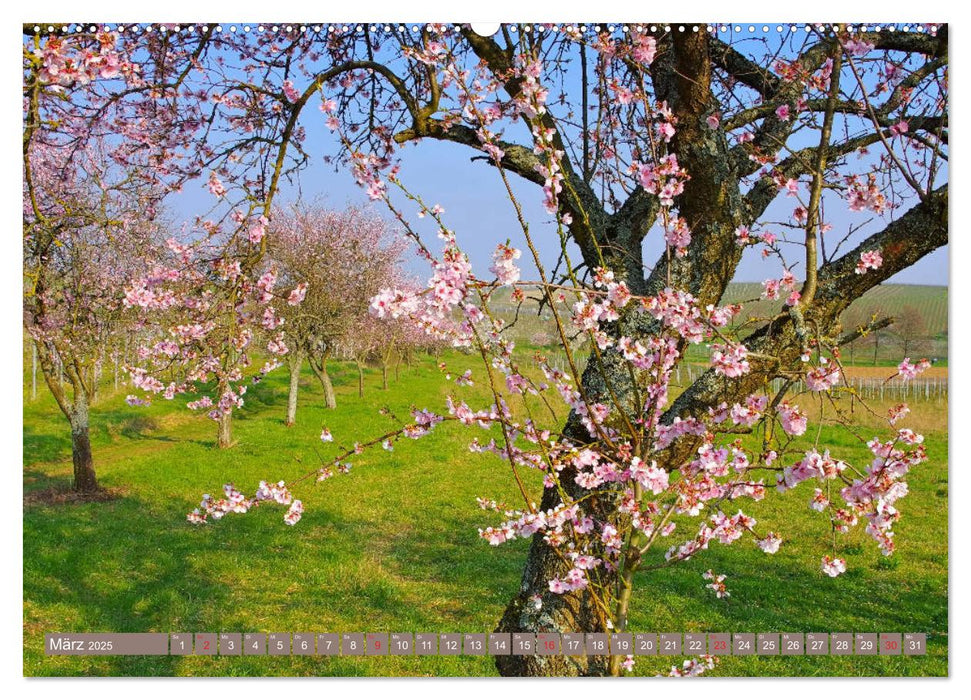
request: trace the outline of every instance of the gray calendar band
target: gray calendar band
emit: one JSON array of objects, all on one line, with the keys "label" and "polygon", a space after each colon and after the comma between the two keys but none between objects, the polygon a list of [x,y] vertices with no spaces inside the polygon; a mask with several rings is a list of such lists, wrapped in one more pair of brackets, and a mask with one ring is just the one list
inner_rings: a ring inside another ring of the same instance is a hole
[{"label": "gray calendar band", "polygon": [[45,635],[45,654],[49,656],[168,655],[239,656],[412,656],[552,655],[695,656],[800,656],[804,655],[921,656],[927,653],[927,635],[923,633],[779,633],[540,633],[415,633],[221,633],[49,633]]},{"label": "gray calendar band", "polygon": [[45,637],[45,654],[50,655],[169,655],[169,635],[164,633],[84,633],[80,634],[66,633],[47,633]]}]

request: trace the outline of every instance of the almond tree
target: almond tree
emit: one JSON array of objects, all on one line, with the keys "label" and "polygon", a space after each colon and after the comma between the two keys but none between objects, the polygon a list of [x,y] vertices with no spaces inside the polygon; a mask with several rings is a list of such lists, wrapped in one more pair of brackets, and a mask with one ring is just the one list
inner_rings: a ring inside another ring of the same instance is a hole
[{"label": "almond tree", "polygon": [[[24,148],[25,200],[36,214],[44,192],[32,151],[39,146],[59,148],[67,167],[76,167],[78,158],[96,143],[101,151],[100,165],[129,190],[138,187],[152,191],[153,202],[189,184],[207,188],[213,199],[209,211],[198,216],[189,240],[168,240],[169,255],[124,289],[124,305],[136,310],[153,343],[138,348],[136,365],[128,368],[134,384],[144,395],[128,397],[131,405],[147,404],[156,394],[170,400],[189,391],[203,394],[186,405],[203,410],[218,424],[217,446],[232,445],[231,414],[243,405],[248,381],[259,381],[288,351],[281,332],[265,334],[274,321],[264,308],[280,295],[293,305],[300,304],[304,288],[280,289],[273,272],[262,270],[268,216],[281,179],[287,175],[286,152],[292,133],[276,148],[257,139],[234,142],[230,150],[219,145],[220,135],[252,132],[242,120],[219,121],[212,112],[237,102],[218,93],[212,97],[189,89],[193,81],[219,79],[220,65],[204,66],[205,53],[222,45],[217,26],[202,27],[198,33],[178,33],[165,26],[109,29],[98,25],[76,26],[45,24],[24,26]],[[266,340],[264,350],[272,359],[251,372],[252,340],[258,336]],[[101,187],[111,190],[114,180]],[[265,123],[263,115],[251,118]]]},{"label": "almond tree", "polygon": [[131,333],[136,321],[125,309],[122,300],[122,286],[149,266],[160,239],[158,225],[152,222],[153,197],[127,187],[130,181],[107,185],[103,173],[103,153],[90,150],[72,159],[65,156],[63,147],[33,143],[30,153],[32,188],[24,203],[24,327],[33,342],[45,382],[71,428],[74,490],[87,494],[98,490],[90,439],[90,407],[96,396],[97,368],[104,348],[122,333]]},{"label": "almond tree", "polygon": [[372,331],[383,333],[388,323],[376,323],[368,317],[369,301],[381,288],[398,284],[401,278],[399,266],[405,245],[403,238],[394,234],[387,222],[374,212],[358,207],[332,211],[319,205],[298,204],[275,215],[270,238],[269,261],[290,285],[304,284],[307,294],[299,307],[282,304],[277,305],[277,316],[282,320],[292,347],[288,360],[290,375],[286,425],[294,425],[296,418],[298,382],[303,363],[306,359],[323,389],[326,408],[336,408],[336,398],[328,367],[336,348],[359,344],[358,340],[372,336]]},{"label": "almond tree", "polygon": [[[387,167],[397,144],[435,138],[480,152],[505,182],[509,173],[537,185],[564,241],[576,245],[582,259],[547,273],[524,220],[522,225],[539,278],[538,293],[555,308],[557,284],[582,291],[574,318],[595,345],[583,371],[573,360],[569,374],[580,397],[561,432],[574,446],[597,442],[596,464],[615,438],[589,423],[592,410],[606,406],[609,426],[628,425],[626,445],[665,474],[690,475],[700,450],[711,449],[708,423],[724,406],[737,408],[733,430],[717,424],[717,432],[746,431],[763,399],[750,398],[779,378],[787,390],[800,375],[818,390],[831,391],[841,345],[855,336],[840,333],[839,316],[855,298],[947,242],[947,29],[941,26],[912,32],[822,27],[774,41],[737,43],[703,27],[643,27],[629,32],[509,26],[490,39],[465,28],[430,27],[417,34],[365,32],[337,40],[332,62],[313,77],[301,99],[321,93],[321,107],[346,146],[355,175],[372,197],[384,199],[400,177]],[[549,528],[519,526],[518,536],[535,531],[521,586],[497,628],[504,631],[553,631],[623,629],[635,572],[641,568],[659,522],[608,498],[590,513],[593,520],[622,534],[625,518],[651,523],[616,552],[607,541],[591,544],[593,559],[614,563],[606,569],[564,584],[571,569]],[[767,276],[764,297],[779,300],[779,311],[739,339],[723,339],[713,357],[715,366],[669,404],[664,389],[636,371],[637,357],[660,342],[674,343],[662,366],[677,362],[698,330],[690,319],[710,325],[704,333],[718,338],[726,313],[716,307],[748,247],[757,247],[783,274]],[[617,672],[620,658],[504,657],[496,659],[501,672],[518,675]],[[538,508],[545,516],[604,492],[582,474],[589,465],[571,462],[558,471],[549,479]],[[617,284],[652,310],[670,308],[670,312],[621,314],[599,299]],[[837,209],[881,218],[868,234],[859,234],[855,223],[839,232],[827,212]],[[768,393],[769,405],[793,431],[802,423],[783,393]],[[665,252],[652,264],[642,259],[642,242],[651,232],[665,239]],[[758,417],[766,432],[766,453],[749,460],[773,474],[770,422]],[[460,269],[445,286],[465,303],[471,283]],[[677,425],[679,439],[655,442],[641,431],[655,422],[662,433]],[[413,316],[411,296],[382,298],[398,314]],[[527,126],[532,139],[516,142],[516,121]],[[374,112],[387,106],[378,128],[366,128]],[[823,567],[839,573],[834,552]],[[462,256],[446,247],[445,265]],[[583,275],[599,268],[599,286]]]}]

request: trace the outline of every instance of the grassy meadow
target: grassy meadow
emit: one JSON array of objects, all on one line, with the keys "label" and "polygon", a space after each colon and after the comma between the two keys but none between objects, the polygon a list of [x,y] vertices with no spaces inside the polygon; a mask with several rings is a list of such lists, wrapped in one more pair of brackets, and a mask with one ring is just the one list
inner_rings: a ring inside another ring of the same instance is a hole
[{"label": "grassy meadow", "polygon": [[[379,370],[368,371],[365,398],[358,399],[355,368],[336,365],[337,410],[324,409],[321,391],[308,370],[302,381],[297,426],[284,427],[287,375],[281,369],[248,392],[246,407],[234,419],[235,448],[215,449],[215,424],[168,401],[133,409],[108,387],[92,411],[92,440],[98,477],[111,496],[102,502],[74,503],[62,496],[71,474],[70,433],[42,383],[38,399],[24,398],[24,674],[30,676],[121,675],[148,676],[353,675],[463,676],[496,674],[489,657],[45,657],[44,632],[491,632],[518,583],[528,542],[517,541],[494,549],[477,535],[477,528],[495,524],[495,515],[477,509],[476,496],[518,503],[507,465],[494,456],[471,454],[466,447],[471,435],[459,426],[444,423],[431,436],[358,456],[350,474],[297,490],[307,510],[293,529],[282,522],[284,508],[268,507],[196,528],[184,519],[204,493],[216,493],[230,480],[249,495],[261,479],[291,481],[346,444],[386,432],[393,424],[377,410],[384,406],[403,416],[412,405],[441,410],[446,392],[477,392],[444,381],[432,358],[425,357],[382,391]],[[822,575],[818,561],[830,536],[825,520],[807,508],[812,486],[742,507],[766,527],[787,538],[778,554],[767,557],[748,540],[728,548],[717,545],[686,564],[640,576],[630,624],[631,631],[688,632],[928,632],[928,653],[925,657],[724,657],[712,676],[919,676],[947,674],[948,494],[946,400],[914,404],[911,426],[925,433],[930,460],[909,477],[910,493],[901,503],[897,554],[885,559],[860,526],[839,541],[850,570],[835,580]],[[847,460],[865,461],[870,453],[835,427],[823,426],[820,441]],[[726,575],[731,597],[720,601],[703,587],[702,572],[709,568]],[[639,658],[636,675],[657,675],[681,658]],[[451,369],[476,368],[475,358],[447,355]],[[334,445],[318,440],[323,424],[335,435]],[[538,495],[538,478],[528,484]]]}]

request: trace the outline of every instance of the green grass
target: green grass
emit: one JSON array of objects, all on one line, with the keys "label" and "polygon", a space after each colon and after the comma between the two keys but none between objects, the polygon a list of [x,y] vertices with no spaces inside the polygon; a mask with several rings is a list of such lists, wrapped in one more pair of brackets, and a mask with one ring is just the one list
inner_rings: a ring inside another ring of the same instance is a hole
[{"label": "green grass", "polygon": [[[251,390],[234,428],[238,444],[228,451],[214,448],[215,425],[163,401],[148,409],[128,408],[123,392],[104,396],[93,412],[92,440],[100,482],[120,495],[110,502],[75,504],[27,503],[24,508],[24,674],[33,675],[495,675],[489,658],[455,657],[326,658],[322,657],[46,657],[43,652],[43,633],[97,631],[456,632],[491,631],[518,585],[527,542],[490,548],[476,533],[494,520],[475,506],[476,495],[516,502],[516,491],[506,466],[495,457],[470,454],[464,430],[447,423],[419,442],[402,441],[391,454],[378,450],[358,457],[350,474],[299,491],[307,510],[295,529],[282,523],[283,509],[267,507],[205,527],[191,527],[184,518],[205,491],[215,493],[229,480],[250,493],[260,479],[294,479],[335,450],[317,439],[323,423],[345,443],[384,432],[392,424],[376,410],[385,405],[402,415],[411,405],[439,407],[448,388],[429,358],[382,392],[378,372],[368,372],[366,398],[356,397],[356,373],[350,366],[335,372],[339,409],[328,412],[309,373],[303,380],[297,427],[283,426],[286,375],[281,371]],[[850,571],[833,580],[818,571],[827,531],[823,519],[806,508],[811,488],[744,507],[767,528],[785,533],[788,539],[778,554],[769,558],[749,543],[712,549],[687,564],[641,576],[631,616],[632,631],[778,631],[929,632],[927,657],[724,657],[714,675],[946,675],[947,669],[947,431],[926,432],[930,461],[913,474],[898,531],[898,554],[885,560],[860,529],[844,539]],[[45,391],[36,401],[24,400],[24,487],[27,497],[70,481],[70,445],[65,423]],[[703,588],[701,573],[709,568],[727,575],[732,597],[719,601]],[[848,458],[865,458],[865,450],[828,427],[822,441]],[[635,672],[652,676],[677,659],[639,661]],[[454,367],[475,366],[470,359],[451,357]]]}]

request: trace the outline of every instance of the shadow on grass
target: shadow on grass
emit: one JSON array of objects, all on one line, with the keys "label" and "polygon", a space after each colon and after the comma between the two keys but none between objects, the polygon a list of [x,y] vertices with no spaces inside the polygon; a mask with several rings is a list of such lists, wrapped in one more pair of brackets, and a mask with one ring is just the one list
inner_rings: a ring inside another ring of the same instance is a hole
[{"label": "shadow on grass", "polygon": [[[139,499],[128,496],[110,502],[84,503],[68,509],[36,504],[24,507],[25,675],[78,675],[90,672],[77,663],[44,663],[43,638],[46,632],[138,632],[211,631],[203,610],[231,605],[231,585],[212,576],[205,565],[207,559],[220,556],[226,544],[223,538],[189,528],[174,513],[158,514]],[[180,661],[179,657],[105,657],[82,662],[97,665],[96,675],[173,675]],[[233,544],[242,549],[240,555],[257,556],[260,548],[252,537]],[[34,611],[42,611],[47,617],[40,620]]]},{"label": "shadow on grass", "polygon": [[25,422],[23,429],[23,442],[24,464],[29,465],[44,462],[53,462],[71,458],[71,448],[70,429],[66,421],[64,421],[63,434],[40,432],[33,426]]}]

